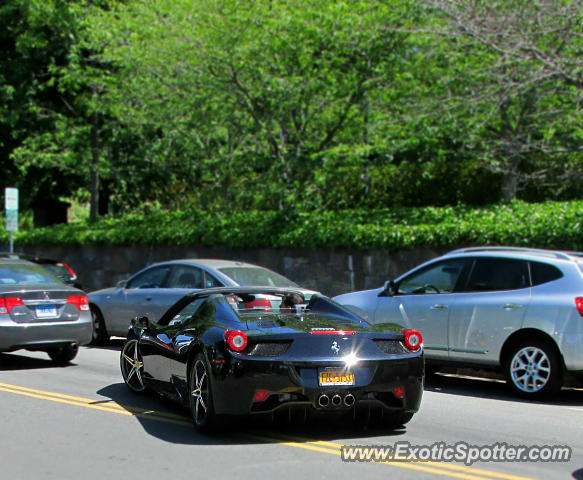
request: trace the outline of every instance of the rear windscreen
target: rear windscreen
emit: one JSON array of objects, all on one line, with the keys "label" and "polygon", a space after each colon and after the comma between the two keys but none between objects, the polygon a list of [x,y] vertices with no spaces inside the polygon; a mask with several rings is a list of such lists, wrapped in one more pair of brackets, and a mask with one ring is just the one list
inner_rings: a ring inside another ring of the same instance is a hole
[{"label": "rear windscreen", "polygon": [[73,279],[71,274],[70,273],[63,265],[55,264],[43,264],[44,269],[45,268],[55,275],[61,279],[65,281],[69,281]]},{"label": "rear windscreen", "polygon": [[36,285],[62,285],[62,282],[43,267],[39,265],[31,264],[0,264],[0,286],[21,285],[33,284]]},{"label": "rear windscreen", "polygon": [[262,268],[248,267],[226,267],[222,268],[219,268],[219,271],[234,280],[238,285],[245,286],[260,286],[283,287],[298,287],[298,285],[285,277],[274,272]]}]

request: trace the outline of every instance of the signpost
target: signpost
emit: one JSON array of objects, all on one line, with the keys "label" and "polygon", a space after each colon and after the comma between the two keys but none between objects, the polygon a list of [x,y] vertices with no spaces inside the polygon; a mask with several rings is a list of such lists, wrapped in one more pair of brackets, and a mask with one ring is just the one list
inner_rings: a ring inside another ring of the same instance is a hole
[{"label": "signpost", "polygon": [[9,188],[5,188],[5,199],[6,221],[6,229],[10,234],[10,245],[9,249],[10,253],[13,253],[13,233],[18,231],[18,188],[11,188],[7,187]]}]

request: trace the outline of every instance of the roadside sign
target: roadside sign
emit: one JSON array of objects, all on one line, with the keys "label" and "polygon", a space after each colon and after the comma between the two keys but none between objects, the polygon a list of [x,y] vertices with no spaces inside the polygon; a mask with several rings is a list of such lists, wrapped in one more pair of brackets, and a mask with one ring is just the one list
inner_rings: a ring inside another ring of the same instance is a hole
[{"label": "roadside sign", "polygon": [[18,231],[18,211],[16,210],[7,210],[6,213],[6,230],[9,232],[14,232]]},{"label": "roadside sign", "polygon": [[5,198],[6,220],[6,230],[9,232],[14,232],[18,231],[18,188],[5,188]]}]

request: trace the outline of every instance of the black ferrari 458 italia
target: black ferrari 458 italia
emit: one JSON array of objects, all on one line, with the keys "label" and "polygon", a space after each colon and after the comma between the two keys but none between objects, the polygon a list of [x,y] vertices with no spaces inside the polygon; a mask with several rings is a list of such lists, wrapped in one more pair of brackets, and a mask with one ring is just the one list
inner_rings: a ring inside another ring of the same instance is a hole
[{"label": "black ferrari 458 italia", "polygon": [[[253,287],[227,287],[201,290],[188,294],[174,305],[155,324],[144,317],[133,319],[120,358],[121,373],[126,384],[132,391],[140,392],[148,388],[180,402],[190,408],[195,427],[201,431],[211,431],[221,417],[229,415],[289,414],[307,417],[313,414],[372,417],[390,427],[406,424],[418,409],[422,398],[424,367],[421,333],[392,324],[372,325],[327,297],[298,289]],[[263,299],[258,309],[255,299]]]}]

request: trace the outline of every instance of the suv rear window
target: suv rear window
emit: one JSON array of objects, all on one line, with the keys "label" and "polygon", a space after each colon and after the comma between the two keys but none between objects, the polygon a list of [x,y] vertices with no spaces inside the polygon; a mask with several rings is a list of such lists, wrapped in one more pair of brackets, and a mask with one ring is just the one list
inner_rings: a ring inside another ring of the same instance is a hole
[{"label": "suv rear window", "polygon": [[552,265],[544,263],[536,262],[530,262],[531,270],[532,282],[533,286],[539,285],[545,283],[561,278],[563,275],[561,271],[556,267]]}]

